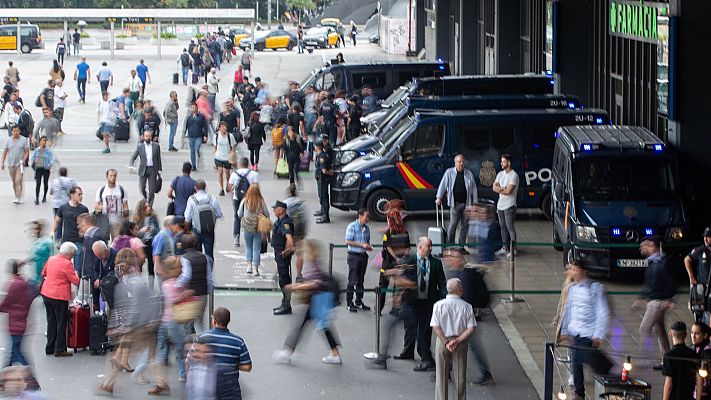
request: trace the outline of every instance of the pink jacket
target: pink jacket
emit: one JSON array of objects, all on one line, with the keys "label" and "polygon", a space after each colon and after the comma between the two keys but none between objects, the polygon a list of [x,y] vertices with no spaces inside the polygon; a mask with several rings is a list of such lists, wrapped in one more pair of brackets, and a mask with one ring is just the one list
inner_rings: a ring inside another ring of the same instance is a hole
[{"label": "pink jacket", "polygon": [[6,296],[0,304],[0,312],[8,313],[9,334],[15,336],[19,336],[24,335],[27,325],[27,318],[33,298],[30,288],[26,281],[20,276],[13,276],[10,281]]},{"label": "pink jacket", "polygon": [[78,287],[80,280],[79,276],[75,272],[72,262],[61,254],[49,258],[46,263],[42,273],[46,278],[42,286],[41,295],[53,299],[58,300],[71,301],[71,283]]}]

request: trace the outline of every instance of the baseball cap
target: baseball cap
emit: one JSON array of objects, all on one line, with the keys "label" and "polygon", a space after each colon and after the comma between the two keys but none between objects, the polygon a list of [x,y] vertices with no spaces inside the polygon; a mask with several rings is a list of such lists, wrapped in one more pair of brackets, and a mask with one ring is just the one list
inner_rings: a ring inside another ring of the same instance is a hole
[{"label": "baseball cap", "polygon": [[708,237],[711,236],[711,227],[706,227],[704,230],[703,235],[704,237]]},{"label": "baseball cap", "polygon": [[273,206],[271,207],[274,208],[282,208],[286,209],[287,207],[287,206],[284,202],[277,200]]}]

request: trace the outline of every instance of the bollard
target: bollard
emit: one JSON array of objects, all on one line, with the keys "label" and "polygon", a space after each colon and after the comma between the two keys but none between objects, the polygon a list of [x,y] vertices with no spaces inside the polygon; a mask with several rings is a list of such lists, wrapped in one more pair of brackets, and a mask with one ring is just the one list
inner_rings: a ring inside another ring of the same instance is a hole
[{"label": "bollard", "polygon": [[373,360],[377,359],[379,355],[380,337],[380,313],[378,310],[378,306],[380,303],[380,296],[382,295],[380,287],[376,287],[375,290],[376,300],[374,309],[376,310],[375,313],[375,348],[374,352],[365,353],[364,358],[368,359]]},{"label": "bollard", "polygon": [[212,317],[214,310],[214,290],[209,293],[208,298],[208,309],[209,313],[208,318],[209,328],[212,329],[213,327],[212,321]]},{"label": "bollard", "polygon": [[554,361],[553,357],[554,345],[552,342],[545,342],[545,351],[544,374],[544,393],[543,400],[553,400],[553,366]]},{"label": "bollard", "polygon": [[332,277],[333,277],[333,271],[332,273],[333,267],[333,263],[334,245],[335,247],[334,243],[329,243],[329,255],[328,268],[329,276]]},{"label": "bollard", "polygon": [[510,255],[509,261],[510,275],[510,294],[508,299],[502,299],[502,302],[508,303],[512,303],[523,302],[523,299],[515,296],[515,242],[510,240],[510,247],[509,245]]}]

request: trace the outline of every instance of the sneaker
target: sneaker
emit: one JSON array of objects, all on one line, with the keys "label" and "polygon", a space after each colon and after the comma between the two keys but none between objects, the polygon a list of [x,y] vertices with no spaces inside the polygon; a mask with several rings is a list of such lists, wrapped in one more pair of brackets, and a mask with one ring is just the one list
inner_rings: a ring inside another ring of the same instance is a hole
[{"label": "sneaker", "polygon": [[346,309],[350,312],[355,313],[357,312],[357,308],[354,304],[350,303],[351,304],[347,304]]},{"label": "sneaker", "polygon": [[186,377],[184,376],[179,376],[178,381],[181,382],[186,382]]},{"label": "sneaker", "polygon": [[223,196],[225,195],[225,191],[224,190],[220,190],[219,195],[219,196]]},{"label": "sneaker", "polygon": [[323,364],[342,364],[342,360],[339,354],[335,356],[329,353],[329,354],[321,359]]},{"label": "sneaker", "polygon": [[235,235],[233,239],[233,245],[236,247],[240,247],[240,239],[239,235]]},{"label": "sneaker", "polygon": [[[513,253],[516,257],[518,255],[518,251],[515,249],[514,249]],[[507,252],[506,256],[507,258],[511,258],[511,252]]]},{"label": "sneaker", "polygon": [[13,199],[13,203],[18,204],[20,202],[18,197],[16,197]]},{"label": "sneaker", "polygon": [[22,197],[18,197],[17,202],[18,204],[22,204],[24,201]]},{"label": "sneaker", "polygon": [[35,199],[34,202],[35,205],[38,205],[39,204],[39,200],[37,199]]},{"label": "sneaker", "polygon": [[472,381],[472,385],[478,386],[482,386],[490,384],[494,382],[493,377],[489,374],[488,374],[480,376],[477,380]]},{"label": "sneaker", "polygon": [[570,375],[568,379],[568,383],[567,381],[568,386],[574,386],[574,379],[572,375]]},{"label": "sneaker", "polygon": [[508,249],[503,247],[501,249],[495,252],[495,255],[499,256],[503,256],[509,253]]},{"label": "sneaker", "polygon": [[287,364],[291,362],[291,357],[292,353],[286,350],[275,350],[272,356],[273,361],[277,362],[278,363],[282,363]]},{"label": "sneaker", "polygon": [[372,309],[370,307],[366,305],[361,302],[356,302],[354,306],[365,311],[368,311]]},{"label": "sneaker", "polygon": [[110,153],[110,148],[106,148],[101,152],[104,154]]}]

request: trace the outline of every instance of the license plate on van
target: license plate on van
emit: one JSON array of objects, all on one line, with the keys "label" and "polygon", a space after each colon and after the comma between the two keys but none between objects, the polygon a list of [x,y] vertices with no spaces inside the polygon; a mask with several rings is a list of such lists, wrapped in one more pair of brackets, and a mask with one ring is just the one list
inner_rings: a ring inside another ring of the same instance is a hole
[{"label": "license plate on van", "polygon": [[623,268],[645,268],[649,265],[648,264],[646,259],[621,259],[617,260],[617,266]]}]

